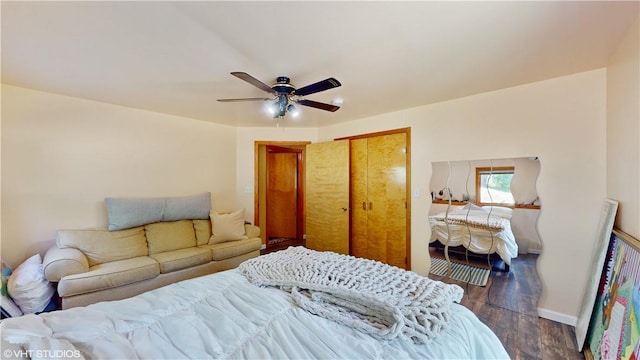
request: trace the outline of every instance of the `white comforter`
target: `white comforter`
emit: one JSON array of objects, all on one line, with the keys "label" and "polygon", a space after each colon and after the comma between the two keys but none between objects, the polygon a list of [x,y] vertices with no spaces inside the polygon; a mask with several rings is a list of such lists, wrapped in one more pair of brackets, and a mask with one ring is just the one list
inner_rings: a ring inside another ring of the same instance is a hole
[{"label": "white comforter", "polygon": [[125,359],[145,358],[160,359],[246,358],[251,359],[318,358],[381,359],[419,358],[424,359],[507,359],[508,355],[495,335],[468,310],[457,304],[452,305],[450,323],[441,335],[426,345],[417,345],[408,340],[381,341],[359,331],[311,314],[296,306],[287,293],[275,288],[262,288],[251,285],[236,269],[184,281],[125,300],[99,303],[85,307],[3,320],[0,325],[3,353],[13,350],[13,354],[46,355],[66,354],[73,358]]}]

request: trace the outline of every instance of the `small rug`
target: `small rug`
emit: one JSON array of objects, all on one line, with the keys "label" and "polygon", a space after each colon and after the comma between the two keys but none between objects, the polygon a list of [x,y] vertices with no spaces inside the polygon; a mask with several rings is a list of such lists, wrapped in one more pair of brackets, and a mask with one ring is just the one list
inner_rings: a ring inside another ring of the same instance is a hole
[{"label": "small rug", "polygon": [[[450,278],[459,281],[479,286],[486,286],[491,270],[453,262],[451,262],[451,274]],[[432,257],[431,262],[430,274],[446,277],[448,270],[448,264],[446,260],[438,258]]]},{"label": "small rug", "polygon": [[293,238],[286,238],[283,237],[279,238],[271,238],[268,240],[268,244],[270,245],[277,244],[284,242],[291,241],[297,241],[297,239]]}]

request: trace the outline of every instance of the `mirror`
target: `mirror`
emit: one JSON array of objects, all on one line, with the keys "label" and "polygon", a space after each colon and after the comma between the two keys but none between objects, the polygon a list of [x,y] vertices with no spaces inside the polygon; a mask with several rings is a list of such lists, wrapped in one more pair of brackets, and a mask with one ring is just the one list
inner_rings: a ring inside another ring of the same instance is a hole
[{"label": "mirror", "polygon": [[[432,273],[438,258],[447,261],[447,273],[443,278],[452,277],[452,264],[466,264],[473,268],[477,267],[488,269],[490,292],[489,302],[512,310],[537,316],[537,300],[540,294],[540,285],[537,275],[531,276],[536,279],[518,279],[513,275],[520,270],[530,274],[537,274],[536,261],[543,247],[536,226],[541,207],[536,188],[536,183],[540,170],[540,160],[535,156],[531,157],[441,162],[432,163],[432,176],[430,184],[432,203],[429,215],[429,221],[432,235],[429,242],[432,261]],[[506,299],[507,288],[522,288],[508,281],[526,281],[522,286],[528,293],[510,294],[511,300]],[[504,285],[496,286],[496,276]],[[471,279],[470,275],[461,281]],[[514,303],[515,296],[519,300]]]}]

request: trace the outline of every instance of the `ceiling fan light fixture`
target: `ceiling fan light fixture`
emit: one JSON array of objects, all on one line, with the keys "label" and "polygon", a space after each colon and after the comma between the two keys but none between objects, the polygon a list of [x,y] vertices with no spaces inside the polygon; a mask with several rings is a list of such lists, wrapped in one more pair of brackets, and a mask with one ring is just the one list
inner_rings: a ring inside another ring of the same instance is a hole
[{"label": "ceiling fan light fixture", "polygon": [[266,111],[267,111],[269,115],[274,116],[279,112],[278,109],[278,103],[276,102],[272,102],[274,103],[269,103],[267,107],[266,105]]},{"label": "ceiling fan light fixture", "polygon": [[291,116],[295,118],[299,116],[300,112],[298,108],[296,108],[293,104],[289,104],[287,107],[287,111],[291,114]]}]

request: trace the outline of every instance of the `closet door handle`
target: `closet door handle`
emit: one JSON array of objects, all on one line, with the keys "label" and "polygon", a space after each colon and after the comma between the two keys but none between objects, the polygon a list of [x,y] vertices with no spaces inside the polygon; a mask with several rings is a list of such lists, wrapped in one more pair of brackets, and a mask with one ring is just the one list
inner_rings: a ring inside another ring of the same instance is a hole
[{"label": "closet door handle", "polygon": [[372,210],[373,208],[373,203],[371,202],[369,202],[369,210]]},{"label": "closet door handle", "polygon": [[363,202],[362,205],[362,209],[366,211],[367,209],[367,207],[366,202]]}]

